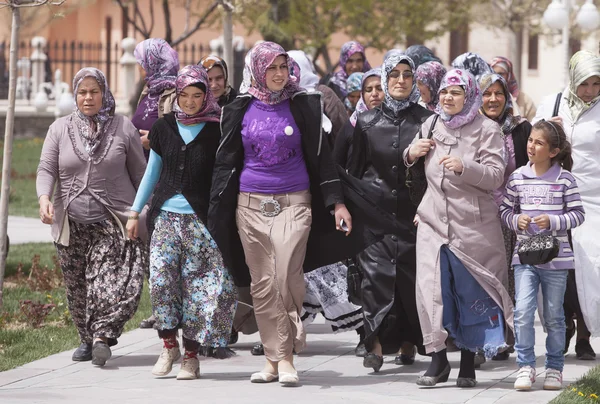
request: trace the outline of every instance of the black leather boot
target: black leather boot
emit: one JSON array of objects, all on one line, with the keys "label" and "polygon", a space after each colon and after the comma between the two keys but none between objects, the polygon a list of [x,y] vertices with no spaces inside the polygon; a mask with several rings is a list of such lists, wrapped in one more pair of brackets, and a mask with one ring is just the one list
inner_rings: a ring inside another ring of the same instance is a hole
[{"label": "black leather boot", "polygon": [[92,344],[90,343],[81,343],[81,344],[74,352],[72,356],[72,360],[75,361],[88,361],[92,360]]}]

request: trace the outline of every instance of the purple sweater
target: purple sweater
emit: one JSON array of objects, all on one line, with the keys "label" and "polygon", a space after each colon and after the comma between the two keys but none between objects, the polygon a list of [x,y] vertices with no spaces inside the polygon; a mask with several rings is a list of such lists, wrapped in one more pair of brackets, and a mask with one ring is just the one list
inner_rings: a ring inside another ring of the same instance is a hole
[{"label": "purple sweater", "polygon": [[[561,270],[574,268],[573,253],[568,241],[567,230],[574,228],[582,224],[584,220],[584,211],[576,182],[571,173],[561,168],[558,164],[554,164],[547,172],[540,176],[536,176],[531,167],[531,162],[511,174],[508,180],[506,188],[506,195],[500,207],[501,218],[506,225],[517,233],[517,247],[513,256],[512,265],[521,264],[516,250],[520,242],[538,233],[550,234],[561,240],[561,245],[559,255],[549,263],[537,266],[542,269],[556,269]],[[518,218],[520,214],[525,214],[532,218],[546,213],[550,219],[550,229],[540,230],[537,225],[531,223],[525,231],[518,230]]]},{"label": "purple sweater", "polygon": [[301,142],[301,134],[291,113],[289,99],[275,105],[269,105],[253,98],[246,112],[242,122],[242,138],[244,150],[244,166],[240,175],[240,191],[270,194],[278,194],[295,192],[309,189],[310,185],[307,169],[304,161]]}]

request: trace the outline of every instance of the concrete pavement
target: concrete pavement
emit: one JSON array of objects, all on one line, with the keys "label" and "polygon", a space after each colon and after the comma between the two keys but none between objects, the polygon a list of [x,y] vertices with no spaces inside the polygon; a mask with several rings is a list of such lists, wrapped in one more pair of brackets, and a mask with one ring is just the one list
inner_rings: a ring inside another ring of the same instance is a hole
[{"label": "concrete pavement", "polygon": [[49,225],[44,224],[37,218],[31,218],[15,216],[9,216],[8,221],[8,231],[7,231],[11,244],[36,243],[52,242],[52,239]]},{"label": "concrete pavement", "polygon": [[[376,374],[362,367],[362,360],[352,355],[357,339],[356,333],[330,334],[320,318],[308,328],[308,348],[295,358],[302,386],[295,388],[283,388],[277,383],[262,385],[249,383],[250,374],[261,369],[264,358],[252,356],[249,351],[259,335],[240,336],[240,341],[234,347],[239,355],[229,360],[201,359],[201,379],[192,381],[176,381],[175,376],[179,368],[178,363],[169,376],[161,379],[154,378],[150,372],[162,347],[153,330],[136,330],[123,335],[113,352],[113,357],[104,368],[93,367],[90,362],[78,363],[70,361],[72,351],[61,353],[0,374],[0,403],[5,404],[62,404],[77,403],[96,404],[125,403],[164,404],[180,402],[197,403],[372,403],[376,404],[389,403],[421,404],[432,403],[507,404],[527,402],[527,404],[547,403],[560,393],[542,390],[543,370],[544,335],[538,322],[537,328],[538,380],[531,392],[517,392],[513,390],[516,368],[514,353],[507,362],[488,362],[477,371],[478,387],[471,389],[460,389],[455,386],[459,363],[459,353],[449,353],[452,370],[449,382],[440,384],[433,388],[419,388],[415,383],[416,377],[427,369],[429,358],[417,356],[417,360],[413,366],[395,366],[392,357],[387,357],[383,368]],[[597,363],[576,360],[573,348],[566,357],[564,385],[574,382]],[[592,339],[592,346],[600,353],[600,339]]]}]

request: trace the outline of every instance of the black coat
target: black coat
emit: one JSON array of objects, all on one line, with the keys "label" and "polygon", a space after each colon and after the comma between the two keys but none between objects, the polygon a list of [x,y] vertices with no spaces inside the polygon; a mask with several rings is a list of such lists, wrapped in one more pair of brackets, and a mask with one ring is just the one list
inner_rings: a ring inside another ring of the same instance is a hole
[{"label": "black coat", "polygon": [[527,153],[527,146],[528,138],[530,134],[532,127],[531,123],[527,121],[523,121],[513,129],[512,136],[515,152],[516,167],[518,168],[523,166],[527,164],[529,160]]},{"label": "black coat", "polygon": [[[332,158],[328,143],[321,130],[321,121],[322,113],[320,93],[309,94],[303,92],[295,94],[290,101],[290,108],[295,121],[300,130],[303,153],[310,181],[310,190],[312,197],[312,223],[304,265],[305,272],[314,269],[337,262],[360,251],[379,239],[364,228],[359,216],[353,215],[353,230],[349,238],[336,229],[334,217],[331,213],[335,203],[344,203],[344,190]],[[225,264],[231,271],[237,286],[248,286],[251,281],[235,220],[239,187],[239,178],[244,162],[244,153],[241,131],[243,118],[253,96],[243,94],[229,104],[223,107],[222,122],[222,138],[217,154],[214,170],[208,217],[208,229],[221,250]]]}]

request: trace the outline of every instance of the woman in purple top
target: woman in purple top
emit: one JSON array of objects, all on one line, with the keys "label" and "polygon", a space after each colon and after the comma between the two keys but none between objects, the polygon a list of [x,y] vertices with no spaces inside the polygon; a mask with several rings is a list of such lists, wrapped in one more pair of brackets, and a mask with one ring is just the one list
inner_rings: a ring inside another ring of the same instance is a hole
[{"label": "woman in purple top", "polygon": [[[222,139],[216,158],[208,219],[209,230],[222,251],[226,266],[232,270],[237,286],[250,285],[256,319],[267,360],[263,369],[251,376],[251,382],[262,383],[278,380],[284,385],[298,384],[298,375],[293,364],[293,351],[300,352],[305,346],[306,335],[300,317],[305,291],[303,266],[313,262],[312,269],[338,261],[343,254],[326,261],[332,251],[326,251],[321,240],[314,239],[314,233],[343,228],[341,221],[348,225],[347,234],[352,230],[352,219],[344,204],[341,184],[322,133],[320,93],[306,94],[300,90],[298,77],[290,74],[290,59],[280,45],[265,41],[252,50],[251,64],[253,81],[247,95],[239,96],[222,110]],[[328,234],[330,242],[335,242],[336,236]],[[330,209],[335,211],[335,225],[331,213]]]}]

